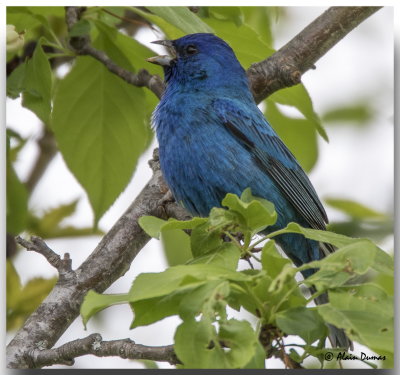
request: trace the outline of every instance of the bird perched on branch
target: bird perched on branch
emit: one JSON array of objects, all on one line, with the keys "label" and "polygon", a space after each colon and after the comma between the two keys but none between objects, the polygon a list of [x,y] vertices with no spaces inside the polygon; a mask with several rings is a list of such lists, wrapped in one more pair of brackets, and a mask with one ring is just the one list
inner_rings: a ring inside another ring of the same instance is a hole
[{"label": "bird perched on branch", "polygon": [[[295,158],[269,124],[253,99],[246,74],[229,45],[221,39],[212,34],[199,33],[187,35],[179,39],[153,42],[166,46],[170,55],[151,57],[148,61],[162,66],[164,70],[166,90],[153,115],[153,124],[158,138],[160,164],[164,177],[177,202],[181,202],[192,215],[207,217],[212,207],[218,207],[227,193],[241,194],[249,186],[253,195],[269,200],[274,204],[278,215],[276,225],[267,228],[269,232],[283,228],[290,222],[296,222],[305,227],[323,229],[328,220],[324,209],[309,179]],[[310,240],[298,234],[283,234],[274,238],[287,255],[297,266],[322,258],[335,249],[329,245]],[[351,343],[342,330],[330,326],[332,346],[350,347]],[[316,299],[316,303],[327,303],[327,296],[323,295]],[[306,270],[303,274],[307,278],[314,270]]]}]

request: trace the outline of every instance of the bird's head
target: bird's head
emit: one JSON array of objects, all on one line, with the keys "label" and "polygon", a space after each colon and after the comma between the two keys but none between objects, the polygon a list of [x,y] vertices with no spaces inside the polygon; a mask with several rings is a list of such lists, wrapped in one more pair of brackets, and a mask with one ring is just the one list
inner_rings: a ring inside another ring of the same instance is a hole
[{"label": "bird's head", "polygon": [[231,47],[224,41],[215,35],[207,33],[199,33],[195,34],[190,34],[175,40],[166,40],[156,41],[152,43],[164,45],[167,49],[170,55],[157,56],[147,59],[149,62],[160,65],[164,68],[165,79],[168,85],[190,86],[196,88],[204,87],[208,89],[219,87],[234,86],[238,89],[242,85],[247,88],[248,84],[244,69],[242,68]]}]

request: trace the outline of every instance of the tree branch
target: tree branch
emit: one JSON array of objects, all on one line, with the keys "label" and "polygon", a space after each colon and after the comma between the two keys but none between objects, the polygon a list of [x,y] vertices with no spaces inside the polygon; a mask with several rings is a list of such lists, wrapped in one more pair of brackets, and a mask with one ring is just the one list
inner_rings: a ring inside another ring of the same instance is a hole
[{"label": "tree branch", "polygon": [[[75,277],[59,280],[50,293],[34,313],[27,320],[23,326],[7,346],[7,367],[12,368],[28,368],[33,365],[26,357],[26,353],[37,348],[38,343],[45,343],[45,348],[51,348],[68,327],[79,314],[79,309],[84,297],[91,288],[100,293],[110,286],[113,282],[125,274],[134,258],[150,239],[137,223],[140,216],[151,215],[166,219],[166,213],[172,216],[181,217],[186,215],[176,203],[162,201],[168,190],[160,170],[157,151],[151,164],[154,173],[149,182],[132,204],[104,237],[91,254],[74,273]],[[52,250],[44,246],[40,242],[35,244],[22,243],[27,247],[44,255],[49,259],[52,257]],[[51,260],[50,263],[58,268],[58,261]],[[165,205],[160,207],[160,202]]]},{"label": "tree branch", "polygon": [[315,68],[314,64],[330,49],[350,32],[367,18],[382,7],[331,7],[316,19],[285,45],[270,57],[260,62],[251,65],[247,72],[250,83],[256,102],[260,102],[277,90],[295,85],[301,83],[301,76],[310,69]]},{"label": "tree branch", "polygon": [[[34,365],[27,354],[41,346],[44,350],[51,348],[78,315],[83,298],[91,288],[101,293],[116,280],[125,274],[134,258],[150,239],[138,225],[138,219],[144,215],[152,215],[163,218],[169,217],[184,218],[188,216],[186,212],[176,204],[164,199],[168,189],[162,177],[159,166],[156,154],[151,166],[154,172],[149,182],[132,204],[104,237],[88,258],[74,273],[75,277],[59,281],[37,310],[32,314],[7,346],[7,367],[12,368],[28,368]],[[341,38],[379,8],[369,7],[343,7],[341,8],[331,8],[305,29],[289,43],[268,59],[251,67],[248,73],[253,91],[258,102],[278,89],[298,83],[302,74],[308,69]],[[92,48],[88,37],[74,37],[69,41],[78,54],[88,54],[100,61],[111,71],[134,85],[146,86],[158,96],[161,96],[162,90],[158,80],[149,74],[135,75],[120,68],[103,53]],[[67,7],[66,18],[69,29],[78,21],[81,8]],[[46,256],[46,252],[42,248],[39,252]],[[58,261],[50,261],[58,266]]]},{"label": "tree branch", "polygon": [[[86,36],[82,36],[70,38],[70,44],[77,54],[82,55],[89,55],[91,56],[103,64],[108,70],[121,78],[128,83],[138,87],[146,87],[152,91],[158,98],[161,98],[164,88],[164,84],[160,77],[156,75],[151,75],[147,70],[142,69],[136,74],[133,73],[117,65],[105,52],[98,50],[91,45],[89,36],[87,34]],[[82,12],[82,8],[76,7],[66,7],[66,20],[69,31],[77,23]]]},{"label": "tree branch", "polygon": [[42,135],[38,141],[39,149],[39,154],[35,163],[27,180],[26,185],[27,188],[30,193],[33,191],[40,179],[57,152],[57,148],[53,133],[44,126],[44,130]]},{"label": "tree branch", "polygon": [[60,256],[47,246],[47,245],[40,237],[32,236],[30,242],[25,240],[18,236],[16,238],[16,242],[25,248],[29,251],[33,251],[43,255],[52,266],[56,268],[59,274],[60,281],[64,281],[71,277],[75,279],[76,275],[72,269],[72,261],[70,258],[69,253],[65,253],[63,260]]},{"label": "tree branch", "polygon": [[30,363],[32,368],[39,368],[59,364],[70,366],[74,364],[74,359],[78,357],[91,354],[98,357],[117,356],[125,359],[142,360],[151,360],[167,362],[174,364],[180,363],[174,352],[173,345],[163,346],[146,346],[137,344],[128,338],[119,340],[103,341],[100,334],[93,334],[82,339],[78,339],[67,343],[57,348],[51,349],[43,349],[37,348],[29,351],[25,358]]}]

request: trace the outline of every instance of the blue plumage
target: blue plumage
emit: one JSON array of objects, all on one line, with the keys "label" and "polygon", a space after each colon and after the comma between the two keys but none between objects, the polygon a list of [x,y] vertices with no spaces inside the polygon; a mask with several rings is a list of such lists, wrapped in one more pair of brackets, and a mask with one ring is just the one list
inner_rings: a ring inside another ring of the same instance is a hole
[{"label": "blue plumage", "polygon": [[[212,207],[218,206],[227,193],[240,194],[249,186],[253,194],[273,202],[278,214],[278,222],[267,230],[272,231],[285,227],[289,222],[296,222],[305,227],[325,229],[327,216],[310,181],[292,154],[283,143],[258,108],[252,96],[245,72],[227,43],[212,34],[191,34],[176,40],[158,42],[167,46],[173,55],[156,57],[148,60],[164,66],[166,90],[154,113],[153,124],[157,134],[161,167],[164,177],[176,200],[184,205],[186,209],[194,215],[207,216]],[[297,265],[319,259],[333,249],[328,245],[323,246],[298,234],[285,234],[276,239],[289,258]],[[340,330],[335,343],[348,347],[348,340]],[[303,275],[308,276],[313,272],[309,271]]]}]

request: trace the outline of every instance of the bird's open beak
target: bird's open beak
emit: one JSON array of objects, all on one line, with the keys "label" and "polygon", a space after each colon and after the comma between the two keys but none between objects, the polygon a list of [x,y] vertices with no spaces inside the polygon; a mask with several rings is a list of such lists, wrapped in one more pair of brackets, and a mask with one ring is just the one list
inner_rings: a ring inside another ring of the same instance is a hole
[{"label": "bird's open beak", "polygon": [[164,66],[170,66],[172,61],[176,60],[176,52],[174,47],[172,41],[168,40],[157,40],[159,41],[154,41],[151,43],[162,45],[166,47],[170,55],[163,55],[151,57],[147,59],[148,62],[159,65]]}]

